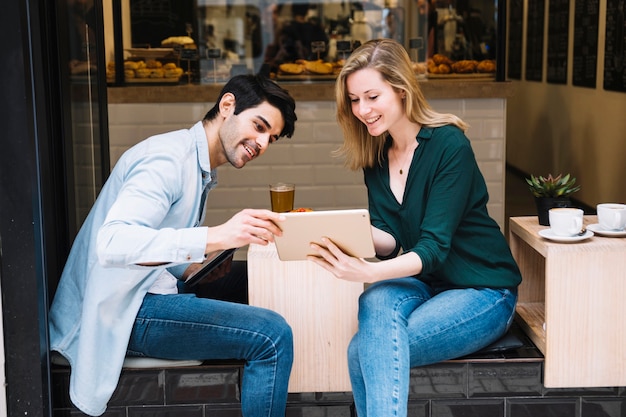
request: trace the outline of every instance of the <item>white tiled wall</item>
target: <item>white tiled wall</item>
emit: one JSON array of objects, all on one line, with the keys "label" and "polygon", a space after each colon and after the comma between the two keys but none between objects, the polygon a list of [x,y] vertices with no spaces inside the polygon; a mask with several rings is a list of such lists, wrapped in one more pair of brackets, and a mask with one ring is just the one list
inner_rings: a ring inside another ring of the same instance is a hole
[{"label": "white tiled wall", "polygon": [[[271,146],[266,154],[239,170],[224,165],[218,169],[219,186],[211,192],[207,210],[206,223],[210,225],[222,223],[244,207],[269,208],[268,183],[280,180],[294,182],[296,186],[296,206],[317,209],[366,207],[367,200],[361,172],[352,172],[344,168],[341,161],[333,158],[330,153],[339,146],[342,140],[340,129],[335,121],[335,106],[333,102],[298,102],[296,110],[298,117],[295,134],[291,139],[283,138]],[[504,231],[504,168],[505,146],[505,99],[451,99],[447,100],[430,100],[433,107],[439,111],[457,114],[471,125],[468,135],[473,145],[479,165],[488,185],[490,196],[489,211]],[[127,148],[150,135],[176,129],[189,127],[204,116],[213,103],[178,103],[174,104],[109,104],[110,148],[112,166]]]}]

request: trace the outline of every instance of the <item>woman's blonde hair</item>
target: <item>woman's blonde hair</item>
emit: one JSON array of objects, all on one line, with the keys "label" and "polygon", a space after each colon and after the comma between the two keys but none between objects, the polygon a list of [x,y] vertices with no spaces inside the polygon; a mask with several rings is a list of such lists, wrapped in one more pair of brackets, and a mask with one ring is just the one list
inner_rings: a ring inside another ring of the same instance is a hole
[{"label": "woman's blonde hair", "polygon": [[465,131],[469,126],[455,115],[439,113],[433,110],[428,103],[422,93],[409,56],[405,48],[395,40],[389,39],[377,39],[366,42],[349,56],[336,80],[336,90],[337,120],[343,131],[344,137],[344,144],[338,149],[336,154],[345,158],[345,165],[352,170],[373,167],[376,163],[380,163],[383,157],[383,150],[387,134],[374,137],[368,133],[366,126],[352,112],[352,104],[347,92],[346,81],[350,75],[362,69],[370,68],[379,72],[383,78],[387,82],[397,91],[403,91],[406,95],[404,102],[405,112],[409,120],[424,126],[435,127],[451,124],[456,126]]}]

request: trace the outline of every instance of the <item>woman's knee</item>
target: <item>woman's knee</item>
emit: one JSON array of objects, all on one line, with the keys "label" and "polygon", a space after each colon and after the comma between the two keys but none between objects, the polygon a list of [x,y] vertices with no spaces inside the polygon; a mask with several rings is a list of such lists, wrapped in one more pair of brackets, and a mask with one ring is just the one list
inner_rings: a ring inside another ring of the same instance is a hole
[{"label": "woman's knee", "polygon": [[431,295],[427,286],[415,278],[398,279],[382,281],[371,285],[367,290],[363,292],[359,298],[359,312],[365,314],[377,311],[388,312],[392,311],[399,305],[410,299],[412,303],[416,302],[420,303],[430,298]]},{"label": "woman's knee", "polygon": [[384,281],[373,284],[362,293],[359,298],[359,307],[378,306],[388,306],[390,300],[395,300],[398,296],[400,292],[400,287],[397,283],[390,281]]}]

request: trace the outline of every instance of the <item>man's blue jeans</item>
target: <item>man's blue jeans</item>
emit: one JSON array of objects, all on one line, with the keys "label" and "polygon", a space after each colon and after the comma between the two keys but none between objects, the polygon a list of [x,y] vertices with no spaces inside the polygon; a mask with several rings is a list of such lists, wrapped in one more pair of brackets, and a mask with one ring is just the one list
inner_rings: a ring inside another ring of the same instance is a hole
[{"label": "man's blue jeans", "polygon": [[246,361],[241,389],[242,414],[247,417],[285,417],[288,384],[293,358],[293,338],[291,329],[282,316],[272,311],[248,305],[205,298],[199,298],[192,294],[159,295],[147,294],[137,316],[128,347],[128,355],[173,359],[241,359]]},{"label": "man's blue jeans", "polygon": [[475,352],[496,340],[506,332],[512,322],[517,298],[516,292],[505,289],[470,288],[462,289],[434,288],[413,277],[385,281],[371,285],[361,296],[359,302],[359,330],[352,340],[348,349],[348,359],[351,382],[358,417],[383,417],[406,416],[408,397],[410,368],[434,363],[463,356]]}]

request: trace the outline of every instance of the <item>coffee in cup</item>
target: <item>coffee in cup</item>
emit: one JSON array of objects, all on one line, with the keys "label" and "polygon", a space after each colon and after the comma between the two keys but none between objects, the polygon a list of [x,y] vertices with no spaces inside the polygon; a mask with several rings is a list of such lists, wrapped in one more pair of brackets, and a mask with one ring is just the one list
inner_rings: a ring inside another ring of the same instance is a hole
[{"label": "coffee in cup", "polygon": [[597,217],[601,228],[608,231],[623,231],[626,227],[626,204],[610,203],[597,204]]},{"label": "coffee in cup", "polygon": [[583,210],[576,208],[553,208],[549,210],[549,216],[550,228],[555,236],[570,237],[575,236],[581,232],[583,221]]},{"label": "coffee in cup", "polygon": [[287,212],[292,211],[294,207],[295,185],[291,183],[283,183],[282,182],[278,183],[270,184],[271,210],[275,212]]}]

